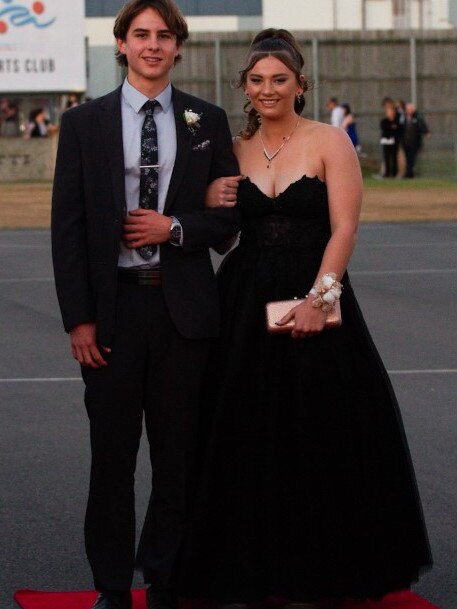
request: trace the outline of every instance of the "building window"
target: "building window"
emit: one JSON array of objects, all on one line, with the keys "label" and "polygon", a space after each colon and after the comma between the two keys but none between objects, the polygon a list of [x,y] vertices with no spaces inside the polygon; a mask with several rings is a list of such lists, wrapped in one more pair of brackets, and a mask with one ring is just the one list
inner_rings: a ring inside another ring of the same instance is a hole
[{"label": "building window", "polygon": [[[262,0],[231,0],[228,2],[225,0],[175,0],[177,4],[185,15],[191,16],[202,15],[229,15],[254,16],[262,14]],[[85,0],[86,17],[95,17],[114,16],[125,3],[126,0]]]},{"label": "building window", "polygon": [[85,0],[86,17],[107,17],[116,15],[119,10],[125,4],[125,0]]}]

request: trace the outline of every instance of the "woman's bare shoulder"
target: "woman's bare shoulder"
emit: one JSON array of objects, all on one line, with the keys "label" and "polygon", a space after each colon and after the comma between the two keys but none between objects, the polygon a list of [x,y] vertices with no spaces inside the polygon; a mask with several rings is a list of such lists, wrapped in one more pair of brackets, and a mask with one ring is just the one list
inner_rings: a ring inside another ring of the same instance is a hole
[{"label": "woman's bare shoulder", "polygon": [[350,138],[344,129],[316,121],[308,121],[307,128],[307,133],[319,147],[323,152],[327,151],[346,150],[353,147]]},{"label": "woman's bare shoulder", "polygon": [[340,139],[344,139],[348,136],[343,128],[337,127],[324,123],[318,121],[310,120],[306,120],[306,128],[309,134],[311,134],[315,136],[327,138],[336,140]]}]

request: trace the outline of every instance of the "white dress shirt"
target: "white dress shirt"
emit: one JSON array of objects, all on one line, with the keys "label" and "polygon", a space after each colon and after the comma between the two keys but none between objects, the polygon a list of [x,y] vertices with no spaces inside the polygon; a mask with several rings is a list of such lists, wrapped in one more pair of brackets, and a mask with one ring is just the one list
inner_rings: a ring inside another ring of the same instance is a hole
[{"label": "white dress shirt", "polygon": [[[126,78],[122,87],[121,102],[123,145],[125,173],[125,191],[127,211],[139,208],[140,178],[141,150],[141,133],[145,115],[141,107],[150,99],[133,87]],[[158,196],[158,212],[163,213],[167,194],[176,156],[177,143],[176,138],[176,128],[172,100],[172,90],[170,82],[159,95],[154,98],[160,105],[155,107],[154,120],[157,128],[158,148],[158,162],[160,166],[158,170],[159,181]],[[160,266],[160,245],[157,252],[149,261],[145,261],[136,250],[129,249],[121,242],[119,261],[119,266],[125,268],[154,268]]]}]

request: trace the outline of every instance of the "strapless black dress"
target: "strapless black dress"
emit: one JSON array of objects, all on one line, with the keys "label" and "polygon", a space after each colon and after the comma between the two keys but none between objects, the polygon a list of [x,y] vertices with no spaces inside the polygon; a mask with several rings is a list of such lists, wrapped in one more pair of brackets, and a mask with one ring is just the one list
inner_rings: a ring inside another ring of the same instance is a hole
[{"label": "strapless black dress", "polygon": [[313,285],[330,233],[326,184],[305,176],[275,198],[268,197],[246,178],[240,183],[238,199],[244,222],[239,246],[226,257],[219,272],[223,330],[211,358],[203,400],[203,427],[207,439],[204,462],[192,520],[182,554],[179,587],[181,596],[211,598],[220,602],[253,601],[273,596],[296,600],[353,597],[377,597],[409,586],[432,562],[410,456],[398,406],[389,378],[370,337],[346,273],[341,301],[343,325],[310,338],[294,340],[287,335],[270,335],[265,331],[265,302],[304,296]]}]

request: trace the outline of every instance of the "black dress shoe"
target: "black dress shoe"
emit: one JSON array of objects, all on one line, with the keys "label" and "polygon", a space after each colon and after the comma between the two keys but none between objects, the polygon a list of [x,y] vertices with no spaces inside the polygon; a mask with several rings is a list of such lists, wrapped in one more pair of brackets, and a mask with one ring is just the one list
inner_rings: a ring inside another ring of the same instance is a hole
[{"label": "black dress shoe", "polygon": [[132,607],[131,595],[130,591],[106,591],[100,593],[95,604],[92,609],[131,609]]},{"label": "black dress shoe", "polygon": [[170,591],[154,591],[150,586],[146,592],[146,605],[147,609],[179,609],[179,604],[177,596],[174,592]]}]

